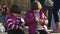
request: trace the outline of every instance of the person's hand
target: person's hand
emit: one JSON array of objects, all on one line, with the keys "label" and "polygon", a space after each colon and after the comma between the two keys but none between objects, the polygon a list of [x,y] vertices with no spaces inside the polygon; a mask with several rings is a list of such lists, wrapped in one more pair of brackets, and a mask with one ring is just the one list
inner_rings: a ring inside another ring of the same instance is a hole
[{"label": "person's hand", "polygon": [[41,19],[40,18],[39,22],[43,23],[43,20]]},{"label": "person's hand", "polygon": [[36,18],[35,21],[38,22],[39,22],[39,18]]},{"label": "person's hand", "polygon": [[43,20],[38,18],[36,18],[36,22],[39,24],[43,23]]}]

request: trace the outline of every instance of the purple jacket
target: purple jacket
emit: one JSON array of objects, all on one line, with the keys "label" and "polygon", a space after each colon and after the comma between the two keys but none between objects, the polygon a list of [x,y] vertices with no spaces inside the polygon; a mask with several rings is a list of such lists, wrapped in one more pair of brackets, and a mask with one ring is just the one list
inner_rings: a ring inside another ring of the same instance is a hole
[{"label": "purple jacket", "polygon": [[18,29],[22,22],[21,21],[20,17],[18,16],[14,16],[13,14],[9,14],[6,19],[6,21],[5,25],[7,29],[7,30]]},{"label": "purple jacket", "polygon": [[[25,14],[25,19],[24,19],[26,24],[29,26],[29,34],[35,34],[37,26],[36,21],[35,23],[35,19],[34,12],[31,10],[29,11]],[[49,22],[48,21],[46,17],[42,11],[41,9],[40,11],[40,20],[41,18],[44,22],[43,25],[47,25],[45,24]]]}]

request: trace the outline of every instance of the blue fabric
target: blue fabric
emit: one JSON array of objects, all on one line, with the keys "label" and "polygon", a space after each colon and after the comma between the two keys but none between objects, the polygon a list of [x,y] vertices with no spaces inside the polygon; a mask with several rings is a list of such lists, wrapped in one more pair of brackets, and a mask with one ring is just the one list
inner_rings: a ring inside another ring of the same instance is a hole
[{"label": "blue fabric", "polygon": [[40,14],[39,13],[35,13],[35,17],[38,18],[40,18]]},{"label": "blue fabric", "polygon": [[2,21],[5,22],[6,15],[2,15]]}]

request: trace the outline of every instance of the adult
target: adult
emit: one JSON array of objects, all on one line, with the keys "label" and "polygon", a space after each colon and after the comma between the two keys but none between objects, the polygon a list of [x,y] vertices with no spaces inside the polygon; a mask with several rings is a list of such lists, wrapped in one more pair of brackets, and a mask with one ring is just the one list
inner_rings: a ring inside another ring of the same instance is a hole
[{"label": "adult", "polygon": [[59,24],[60,26],[59,19],[58,12],[60,8],[60,0],[54,0],[53,12],[54,17],[56,26],[56,29],[52,32],[60,32],[60,31]]},{"label": "adult", "polygon": [[48,29],[52,28],[51,27],[51,24],[52,14],[53,2],[52,0],[45,0],[45,4],[44,2],[45,6],[46,15],[48,18],[48,23],[49,21],[48,25]]}]

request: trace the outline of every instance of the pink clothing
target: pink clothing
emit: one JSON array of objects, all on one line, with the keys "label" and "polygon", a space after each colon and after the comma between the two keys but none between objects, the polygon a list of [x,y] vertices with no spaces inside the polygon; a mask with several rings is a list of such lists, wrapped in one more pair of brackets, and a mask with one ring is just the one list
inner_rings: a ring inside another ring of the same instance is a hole
[{"label": "pink clothing", "polygon": [[[29,27],[29,34],[35,34],[36,28],[37,28],[37,24],[35,20],[34,12],[31,10],[29,11],[25,14],[25,22]],[[44,22],[43,21],[43,25],[47,25],[48,21],[47,17],[45,16],[42,10],[40,10],[40,20],[41,18]]]}]

